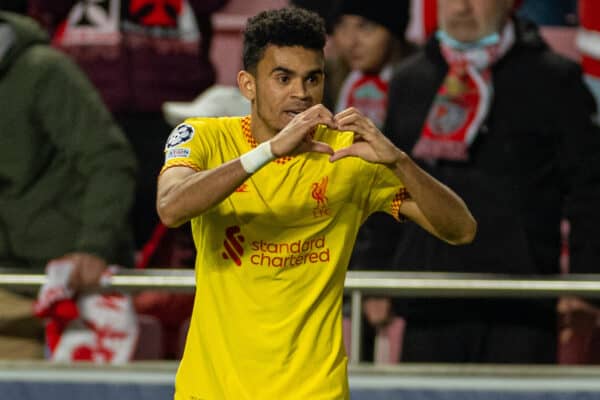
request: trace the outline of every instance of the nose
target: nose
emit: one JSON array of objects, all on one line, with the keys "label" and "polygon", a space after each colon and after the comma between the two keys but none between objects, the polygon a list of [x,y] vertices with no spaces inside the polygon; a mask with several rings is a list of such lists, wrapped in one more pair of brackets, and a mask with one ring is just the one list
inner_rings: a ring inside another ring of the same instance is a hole
[{"label": "nose", "polygon": [[447,4],[453,14],[454,13],[461,14],[470,11],[472,7],[471,0],[446,0]]},{"label": "nose", "polygon": [[309,92],[308,92],[306,83],[303,79],[299,78],[293,80],[292,84],[290,85],[291,89],[291,96],[297,99],[305,100],[309,98]]},{"label": "nose", "polygon": [[359,34],[356,29],[349,29],[347,33],[347,39],[348,47],[351,49],[355,48],[358,45],[359,41]]}]

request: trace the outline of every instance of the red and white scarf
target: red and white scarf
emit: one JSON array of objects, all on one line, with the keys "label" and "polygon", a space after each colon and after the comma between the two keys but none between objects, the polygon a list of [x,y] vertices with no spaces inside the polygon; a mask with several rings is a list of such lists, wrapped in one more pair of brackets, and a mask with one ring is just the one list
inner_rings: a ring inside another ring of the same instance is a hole
[{"label": "red and white scarf", "polygon": [[392,68],[389,64],[378,74],[365,74],[359,71],[352,71],[345,80],[341,88],[335,111],[338,113],[347,108],[354,107],[374,122],[377,127],[381,129],[385,121],[388,99],[388,86],[392,73]]},{"label": "red and white scarf", "polygon": [[[77,295],[68,286],[69,278],[75,266],[67,260],[56,260],[49,263],[46,268],[46,282],[41,288],[34,309],[36,316],[46,321],[46,342],[50,351],[51,361],[62,362],[83,361],[116,364],[131,361],[137,343],[138,333],[137,319],[130,295],[114,292],[95,293],[91,292]],[[102,276],[101,286],[105,287],[110,285],[111,277],[117,270],[117,266],[110,266]]]},{"label": "red and white scarf", "polygon": [[597,123],[600,124],[600,2],[597,0],[579,0],[580,27],[577,36],[576,44],[581,54],[581,62],[584,74],[585,81],[588,85],[597,102],[597,112],[595,118]]},{"label": "red and white scarf", "polygon": [[414,157],[432,161],[442,159],[460,161],[465,161],[469,159],[468,148],[474,141],[489,111],[493,96],[492,77],[492,65],[505,55],[515,42],[515,27],[510,21],[503,31],[498,42],[494,44],[462,50],[456,49],[440,41],[441,52],[449,66],[449,70],[434,99],[420,137],[411,152]]}]

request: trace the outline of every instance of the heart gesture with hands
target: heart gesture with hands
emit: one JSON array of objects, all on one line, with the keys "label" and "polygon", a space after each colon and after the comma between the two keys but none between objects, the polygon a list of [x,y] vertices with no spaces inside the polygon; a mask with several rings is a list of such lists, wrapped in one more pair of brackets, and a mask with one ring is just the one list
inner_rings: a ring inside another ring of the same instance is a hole
[{"label": "heart gesture with hands", "polygon": [[[318,152],[332,155],[329,161],[333,162],[345,157],[355,156],[370,162],[392,165],[401,159],[404,153],[400,150],[384,135],[380,131],[372,121],[355,108],[351,107],[334,116],[328,109],[321,104],[317,104],[298,114],[271,140],[271,149],[274,156],[279,157],[309,152]],[[347,131],[354,131],[355,139],[353,144],[335,152],[328,144],[313,140],[311,135],[319,124],[323,124],[332,129]]]},{"label": "heart gesture with hands", "polygon": [[348,156],[359,157],[369,162],[390,165],[397,163],[405,154],[394,145],[375,125],[372,121],[355,108],[351,107],[339,113],[333,118],[336,129],[346,131],[353,131],[355,135],[353,144],[337,151],[330,158],[331,163]]},{"label": "heart gesture with hands", "polygon": [[313,140],[312,135],[318,124],[323,124],[333,129],[336,129],[332,113],[325,107],[321,104],[317,104],[296,115],[271,141],[271,151],[275,157],[280,157],[288,155],[294,155],[307,152],[316,152],[334,155],[334,151],[328,144]]}]

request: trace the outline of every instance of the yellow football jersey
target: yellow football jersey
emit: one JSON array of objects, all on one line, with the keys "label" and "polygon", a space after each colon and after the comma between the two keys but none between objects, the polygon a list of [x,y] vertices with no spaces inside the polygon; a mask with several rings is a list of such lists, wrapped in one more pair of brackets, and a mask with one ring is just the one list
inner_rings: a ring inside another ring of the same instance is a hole
[{"label": "yellow football jersey", "polygon": [[[399,218],[398,209],[405,193],[402,183],[387,167],[366,162],[358,158],[346,158],[331,164],[325,154],[308,153],[275,160],[256,172],[225,200],[191,221],[194,239],[197,250],[195,303],[184,353],[176,378],[175,400],[327,400],[348,399],[347,360],[342,340],[342,296],[346,270],[359,226],[371,212],[385,211]],[[175,129],[167,141],[163,171],[174,166],[185,166],[198,170],[213,169],[251,150],[257,145],[250,131],[250,118],[190,118]],[[314,134],[315,140],[328,142],[335,150],[352,144],[354,134],[319,127]]]}]

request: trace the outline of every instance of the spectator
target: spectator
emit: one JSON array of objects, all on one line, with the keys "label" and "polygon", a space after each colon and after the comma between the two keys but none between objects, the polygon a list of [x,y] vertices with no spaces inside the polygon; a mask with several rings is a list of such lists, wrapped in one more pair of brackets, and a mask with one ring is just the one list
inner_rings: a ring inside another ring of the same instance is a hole
[{"label": "spectator", "polygon": [[[410,2],[406,0],[392,2],[381,0],[367,3],[360,0],[348,0],[337,3],[331,15],[333,24],[332,36],[338,54],[337,58],[328,60],[325,97],[335,98],[333,108],[338,112],[348,107],[355,107],[375,122],[380,128],[383,124],[387,108],[388,86],[394,66],[414,51],[413,47],[405,40],[405,32],[409,21]],[[383,268],[392,266],[385,263],[391,249],[384,248],[367,254],[363,251],[369,242],[368,237],[373,229],[378,229],[382,226],[395,225],[395,222],[383,213],[376,213],[369,218],[359,231],[349,269]],[[373,361],[374,340],[377,330],[390,322],[393,316],[390,297],[367,297],[363,304],[367,323],[363,328],[363,349],[362,356],[365,361]]]},{"label": "spectator", "polygon": [[159,220],[153,207],[156,188],[156,175],[162,163],[160,152],[164,145],[164,136],[171,128],[164,120],[161,107],[165,101],[190,101],[215,82],[216,72],[209,58],[212,33],[211,15],[225,4],[228,0],[176,0],[168,1],[146,0],[110,0],[99,2],[79,0],[29,0],[29,12],[51,32],[53,45],[72,56],[88,75],[97,88],[133,146],[140,166],[137,182],[136,198],[132,216],[136,246],[139,250],[149,239]]},{"label": "spectator", "polygon": [[[600,310],[596,305],[588,303],[582,299],[566,297],[561,299],[558,304],[559,320],[561,326],[559,356],[561,363],[570,364],[600,364]],[[578,5],[580,24],[576,42],[581,54],[582,67],[585,80],[596,101],[597,108],[600,102],[600,3],[595,0],[580,0]],[[569,253],[568,245],[563,247],[564,270],[568,271]],[[565,222],[564,236],[568,237],[569,224]],[[600,113],[596,112],[595,119],[596,124],[600,124]]]},{"label": "spectator", "polygon": [[[596,205],[600,200],[600,134],[591,119],[596,107],[584,84],[579,66],[551,52],[536,28],[511,14],[516,2],[509,0],[439,0],[440,29],[423,50],[400,67],[391,82],[389,108],[385,131],[397,146],[412,154],[427,171],[458,191],[470,204],[479,223],[478,236],[472,244],[461,248],[438,243],[411,226],[401,232],[388,230],[371,237],[380,247],[383,241],[396,250],[391,262],[406,269],[425,271],[482,272],[524,275],[559,273],[560,221],[564,215],[571,221],[571,272],[595,272],[600,262],[600,213]],[[444,362],[552,363],[556,361],[557,327],[556,302],[552,300],[444,299],[398,299],[398,307],[407,319],[403,355],[405,361]]]},{"label": "spectator", "polygon": [[336,113],[349,107],[355,107],[372,120],[379,128],[383,125],[387,103],[387,88],[394,64],[410,53],[411,48],[405,38],[405,33],[409,17],[409,0],[391,2],[382,0],[366,3],[360,0],[346,0],[338,4],[333,13],[333,38],[342,59],[349,68],[349,73],[345,78],[338,92],[334,94]]},{"label": "spectator", "polygon": [[109,262],[130,267],[133,263],[133,243],[127,217],[133,200],[135,161],[129,145],[92,86],[69,58],[50,48],[46,33],[30,19],[10,12],[0,12],[0,125],[3,143],[0,170],[0,262],[3,267],[28,268],[40,267],[57,258],[69,259],[75,264],[75,270],[70,283],[75,290],[95,285]]}]

